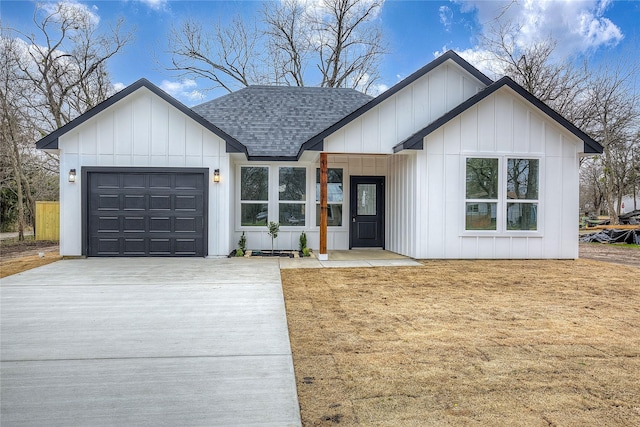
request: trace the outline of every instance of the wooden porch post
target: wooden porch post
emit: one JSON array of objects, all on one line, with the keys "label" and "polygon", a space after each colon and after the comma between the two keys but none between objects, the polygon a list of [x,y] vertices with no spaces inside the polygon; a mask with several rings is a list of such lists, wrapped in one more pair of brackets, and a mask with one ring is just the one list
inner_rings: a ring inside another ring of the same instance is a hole
[{"label": "wooden porch post", "polygon": [[327,184],[328,157],[326,152],[321,152],[320,155],[320,249],[318,259],[321,260],[328,260],[327,247],[327,201],[328,197]]}]

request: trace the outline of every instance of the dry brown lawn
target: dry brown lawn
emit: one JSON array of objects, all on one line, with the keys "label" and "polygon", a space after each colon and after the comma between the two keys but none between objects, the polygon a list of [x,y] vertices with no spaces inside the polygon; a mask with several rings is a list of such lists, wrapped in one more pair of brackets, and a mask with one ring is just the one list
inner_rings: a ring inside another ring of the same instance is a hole
[{"label": "dry brown lawn", "polygon": [[57,261],[62,258],[59,254],[59,247],[57,242],[45,241],[34,241],[32,237],[28,237],[26,241],[20,242],[15,239],[9,239],[0,241],[0,278],[2,278]]},{"label": "dry brown lawn", "polygon": [[640,426],[640,269],[588,260],[572,261],[425,261],[423,267],[348,269],[282,270],[282,275],[303,425],[422,426],[442,425],[541,426]]}]

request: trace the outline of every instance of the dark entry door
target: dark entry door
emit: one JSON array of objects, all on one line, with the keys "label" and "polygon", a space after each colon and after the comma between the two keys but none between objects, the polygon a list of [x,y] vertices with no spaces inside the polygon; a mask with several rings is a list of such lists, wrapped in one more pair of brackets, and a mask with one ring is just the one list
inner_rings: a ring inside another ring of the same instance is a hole
[{"label": "dark entry door", "polygon": [[206,256],[207,173],[207,169],[160,169],[126,168],[118,169],[96,168],[86,172],[87,197],[86,256]]},{"label": "dark entry door", "polygon": [[384,247],[384,177],[351,176],[350,203],[351,217],[350,228],[350,248],[357,247]]}]

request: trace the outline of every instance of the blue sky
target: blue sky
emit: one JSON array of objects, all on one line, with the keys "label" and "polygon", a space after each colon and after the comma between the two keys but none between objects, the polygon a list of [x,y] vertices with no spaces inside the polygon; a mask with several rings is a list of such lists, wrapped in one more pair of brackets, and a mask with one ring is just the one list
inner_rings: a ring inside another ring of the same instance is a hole
[{"label": "blue sky", "polygon": [[[640,48],[640,1],[577,0],[517,0],[483,1],[477,0],[425,1],[386,0],[377,18],[382,25],[390,53],[383,59],[379,90],[384,90],[432,60],[440,53],[449,49],[455,50],[483,71],[486,65],[485,56],[478,44],[478,37],[488,30],[489,23],[498,16],[523,25],[518,42],[525,45],[549,34],[559,40],[558,49],[560,54],[569,54],[578,59],[586,58],[596,63],[603,58],[609,60],[631,55],[637,62]],[[263,5],[261,1],[196,1],[128,0],[94,1],[73,0],[68,1],[91,12],[103,27],[114,23],[118,17],[124,17],[127,25],[135,29],[135,42],[109,64],[112,80],[119,89],[143,77],[164,89],[184,103],[191,106],[226,93],[219,90],[206,92],[207,82],[202,80],[180,80],[159,65],[156,58],[166,63],[166,38],[171,27],[187,17],[194,17],[211,22],[222,22],[237,14],[247,17],[257,16]],[[3,26],[29,33],[34,31],[32,19],[36,2],[29,0],[0,0],[0,17]],[[299,0],[309,2],[318,0]]]}]

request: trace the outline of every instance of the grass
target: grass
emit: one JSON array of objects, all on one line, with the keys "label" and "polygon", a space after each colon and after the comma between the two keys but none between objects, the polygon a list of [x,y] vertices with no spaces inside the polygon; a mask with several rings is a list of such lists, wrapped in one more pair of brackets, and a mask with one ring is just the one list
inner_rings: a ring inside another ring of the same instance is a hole
[{"label": "grass", "polygon": [[282,270],[282,275],[302,418],[304,426],[329,425],[397,426],[458,425],[640,425],[640,285],[637,279],[640,269],[586,260],[570,261],[425,261],[423,267],[352,269]]}]

